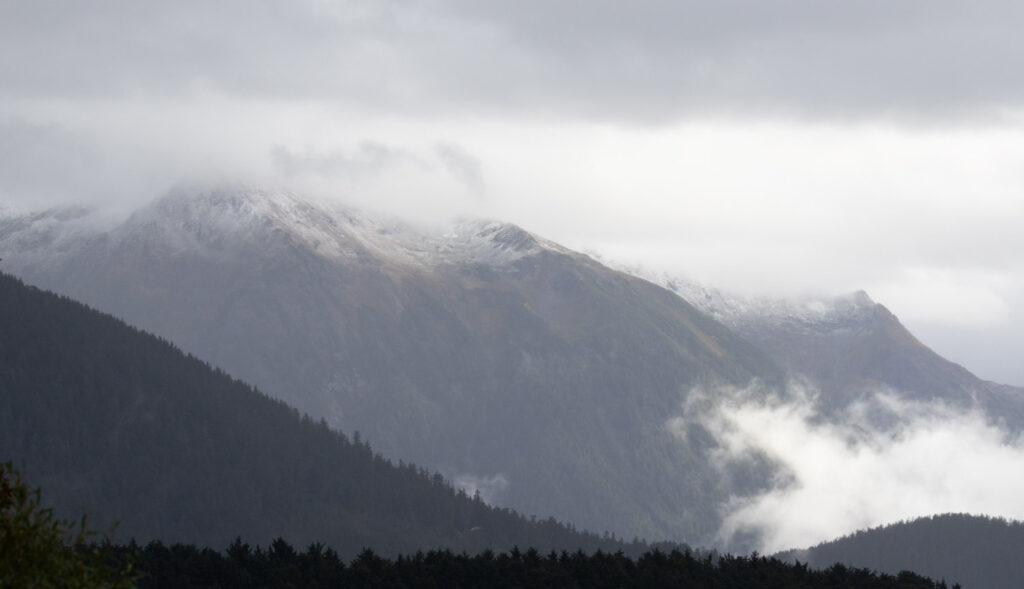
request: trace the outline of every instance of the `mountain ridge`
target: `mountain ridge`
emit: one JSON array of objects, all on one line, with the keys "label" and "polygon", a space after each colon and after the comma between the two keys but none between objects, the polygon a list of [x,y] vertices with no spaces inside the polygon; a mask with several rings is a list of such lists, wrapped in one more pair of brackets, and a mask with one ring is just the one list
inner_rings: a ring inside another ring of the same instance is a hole
[{"label": "mountain ridge", "polygon": [[28,280],[94,304],[166,339],[345,431],[359,431],[384,454],[427,465],[493,503],[537,515],[557,514],[580,526],[655,539],[668,538],[713,543],[726,498],[768,489],[773,484],[770,463],[730,464],[726,474],[710,460],[719,442],[697,424],[683,437],[671,425],[686,412],[692,391],[750,390],[786,390],[786,370],[810,375],[822,390],[823,412],[841,419],[844,407],[879,389],[925,392],[917,399],[946,399],[1017,423],[1018,395],[1010,388],[978,389],[978,380],[926,349],[883,307],[861,292],[834,304],[810,301],[792,318],[783,302],[745,308],[768,308],[773,314],[756,329],[724,325],[676,292],[622,272],[506,223],[472,220],[427,233],[398,221],[383,221],[337,205],[342,214],[282,192],[208,194],[201,191],[172,195],[165,204],[178,215],[159,214],[160,201],[129,223],[93,233],[43,267],[27,268],[13,244],[19,235],[0,222],[0,256]]},{"label": "mountain ridge", "polygon": [[859,531],[806,549],[788,551],[775,555],[783,560],[803,562],[813,567],[826,567],[838,562],[846,565],[895,574],[902,570],[909,570],[938,579],[959,583],[966,589],[1017,589],[1024,583],[1024,569],[1019,556],[1024,547],[1024,523],[992,517],[951,513],[924,517]]},{"label": "mountain ridge", "polygon": [[790,299],[739,296],[668,274],[651,272],[634,267],[625,269],[659,283],[725,324],[766,353],[787,370],[804,377],[819,390],[826,411],[837,411],[880,390],[888,390],[916,400],[949,402],[962,407],[980,406],[992,420],[1002,421],[1013,430],[1024,428],[1024,389],[980,379],[964,367],[944,359],[916,337],[883,305],[872,300],[864,290],[832,297],[821,296]]},{"label": "mountain ridge", "polygon": [[[514,226],[490,221],[463,221],[447,231],[426,235],[408,226],[331,213],[325,206],[293,204],[295,195],[212,191],[171,195],[109,231],[94,233],[40,268],[25,263],[14,246],[18,235],[0,223],[0,253],[6,267],[27,281],[76,298],[154,333],[344,431],[360,431],[380,452],[435,468],[454,480],[485,489],[494,503],[536,515],[556,514],[579,526],[631,536],[696,540],[713,536],[717,523],[717,503],[730,492],[706,458],[704,444],[677,440],[667,425],[693,387],[723,383],[743,387],[752,379],[781,382],[784,374],[762,352],[663,288],[611,269]],[[737,478],[749,486],[765,484],[757,474]],[[242,210],[242,222],[217,220]]]}]

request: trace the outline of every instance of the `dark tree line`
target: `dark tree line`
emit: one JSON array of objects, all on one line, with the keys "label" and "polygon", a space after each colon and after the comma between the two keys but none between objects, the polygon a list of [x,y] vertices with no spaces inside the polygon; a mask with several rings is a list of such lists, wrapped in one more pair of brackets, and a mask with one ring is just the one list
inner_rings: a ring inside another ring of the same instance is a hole
[{"label": "dark tree line", "polygon": [[55,520],[50,509],[41,506],[39,490],[30,488],[9,464],[0,465],[0,587],[52,586],[57,587],[225,588],[234,587],[376,587],[413,588],[458,587],[739,587],[786,588],[819,587],[937,589],[947,586],[906,571],[893,576],[837,564],[823,571],[754,554],[746,558],[688,551],[649,551],[634,559],[621,552],[551,551],[544,556],[534,548],[497,553],[487,549],[473,556],[444,549],[387,559],[366,548],[348,563],[333,549],[316,542],[300,553],[281,537],[264,549],[237,539],[222,553],[208,548],[152,541],[143,548],[134,542],[127,545],[84,543],[89,534],[84,527]]},{"label": "dark tree line", "polygon": [[296,551],[290,544],[278,538],[265,549],[235,540],[224,553],[182,544],[167,546],[156,541],[144,547],[130,545],[116,548],[120,555],[134,555],[141,577],[137,584],[141,589],[184,588],[301,587],[406,588],[410,589],[531,587],[538,588],[634,588],[657,587],[740,589],[856,588],[901,589],[944,589],[948,586],[909,572],[889,575],[837,564],[822,571],[755,554],[747,557],[698,555],[688,551],[650,551],[634,559],[620,552],[551,552],[544,554],[532,549],[496,553],[488,550],[472,556],[447,550],[435,550],[389,559],[366,548],[348,563],[322,544],[312,544],[303,552]]}]

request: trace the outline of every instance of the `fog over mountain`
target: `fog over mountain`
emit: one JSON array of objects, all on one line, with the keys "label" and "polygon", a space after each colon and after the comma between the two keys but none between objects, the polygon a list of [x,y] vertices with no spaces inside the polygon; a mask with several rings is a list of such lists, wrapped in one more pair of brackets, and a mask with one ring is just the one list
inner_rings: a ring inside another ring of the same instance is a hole
[{"label": "fog over mountain", "polygon": [[181,188],[118,221],[78,209],[6,215],[0,221],[0,257],[6,270],[124,317],[347,432],[357,430],[386,455],[438,468],[458,485],[491,501],[545,517],[552,514],[593,530],[746,549],[780,549],[830,538],[861,527],[942,511],[967,511],[1017,517],[1021,492],[1020,390],[987,383],[936,355],[907,332],[895,317],[864,294],[811,305],[780,301],[769,307],[697,296],[676,284],[676,294],[504,222],[466,220],[439,231],[280,191],[229,186],[216,189]]},{"label": "fog over mountain", "polygon": [[723,404],[694,404],[697,410],[674,424],[681,433],[694,421],[722,435],[717,460],[724,466],[750,455],[769,454],[782,472],[771,492],[731,499],[721,533],[726,537],[759,536],[762,550],[776,550],[812,541],[823,541],[862,527],[952,511],[1020,517],[1021,512],[1010,498],[1022,490],[1022,478],[1017,475],[1024,459],[1021,432],[1024,425],[1024,390],[979,379],[964,368],[943,358],[911,334],[890,311],[861,291],[844,296],[789,299],[743,297],[667,275],[634,270],[664,285],[741,334],[790,371],[794,377],[787,395],[767,402],[744,391],[712,391],[704,395],[727,399]]},{"label": "fog over mountain", "polygon": [[718,445],[711,458],[725,473],[738,464],[766,458],[777,468],[771,490],[730,497],[724,508],[718,542],[731,546],[771,552],[826,541],[862,528],[951,511],[993,515],[1022,519],[1024,512],[1017,499],[1024,490],[1024,444],[1020,435],[977,410],[971,411],[938,401],[913,402],[893,393],[880,393],[859,401],[838,414],[824,415],[817,399],[798,388],[787,399],[753,400],[742,392],[727,391],[725,402],[689,411],[671,422],[678,436],[685,437],[695,424],[715,434]]}]

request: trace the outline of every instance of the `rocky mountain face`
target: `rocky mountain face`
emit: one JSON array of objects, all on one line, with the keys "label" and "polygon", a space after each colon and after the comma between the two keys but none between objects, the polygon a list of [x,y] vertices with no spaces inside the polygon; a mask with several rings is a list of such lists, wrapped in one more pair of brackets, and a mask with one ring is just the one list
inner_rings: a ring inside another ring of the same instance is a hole
[{"label": "rocky mountain face", "polygon": [[725,496],[766,483],[763,470],[731,474],[727,482],[706,458],[712,442],[698,433],[683,441],[667,427],[693,389],[783,382],[785,373],[761,350],[668,290],[609,268],[507,224],[472,221],[433,234],[335,206],[316,205],[285,193],[242,189],[174,192],[113,226],[96,225],[85,211],[55,211],[0,219],[0,257],[5,271],[120,317],[169,341],[348,433],[357,431],[384,455],[434,468],[489,502],[545,517],[552,514],[591,530],[702,542],[712,538],[719,521],[718,506]]},{"label": "rocky mountain face", "polygon": [[965,408],[980,407],[990,416],[1015,429],[1024,428],[1024,390],[982,380],[963,367],[941,357],[912,335],[889,310],[862,291],[839,297],[789,300],[744,298],[682,280],[662,276],[654,279],[753,343],[791,373],[805,378],[819,391],[823,411],[835,411],[878,391],[889,391],[909,399],[920,401],[940,401]]}]

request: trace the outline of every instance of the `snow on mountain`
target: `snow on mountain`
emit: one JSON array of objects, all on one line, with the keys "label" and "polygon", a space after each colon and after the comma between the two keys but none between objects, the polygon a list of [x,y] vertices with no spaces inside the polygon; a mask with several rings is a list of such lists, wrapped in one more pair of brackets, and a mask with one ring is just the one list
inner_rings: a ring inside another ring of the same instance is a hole
[{"label": "snow on mountain", "polygon": [[312,202],[283,190],[229,186],[208,190],[180,188],[136,211],[124,221],[100,211],[76,207],[41,211],[25,211],[0,205],[0,257],[8,257],[7,267],[30,273],[33,266],[58,263],[62,254],[100,243],[102,248],[148,248],[168,257],[188,253],[212,257],[241,254],[255,242],[263,249],[299,245],[326,259],[338,261],[361,261],[401,268],[426,270],[442,265],[482,264],[499,267],[547,250],[573,255],[570,251],[511,224],[491,220],[460,219],[443,228],[420,227],[395,218],[377,217],[335,202]]},{"label": "snow on mountain", "polygon": [[732,328],[741,330],[754,324],[764,327],[785,327],[792,330],[810,332],[820,332],[847,328],[869,320],[877,305],[864,290],[843,295],[787,298],[750,297],[724,291],[670,273],[655,271],[636,266],[620,266],[620,270],[659,285],[675,293],[692,305]]},{"label": "snow on mountain", "polygon": [[808,379],[821,393],[820,400],[828,406],[841,408],[882,391],[921,401],[940,401],[966,407],[979,407],[990,416],[1019,428],[1024,427],[1024,391],[981,380],[964,368],[941,357],[910,333],[888,309],[874,301],[863,291],[838,296],[792,298],[746,297],[729,293],[669,274],[635,267],[621,269],[662,286],[729,327],[762,350],[792,374]]},{"label": "snow on mountain", "polygon": [[6,207],[0,209],[0,258],[4,258],[4,265],[7,270],[31,270],[59,263],[61,258],[82,248],[84,244],[96,239],[112,225],[112,217],[99,211],[78,207],[29,212],[19,209]]},{"label": "snow on mountain", "polygon": [[[107,248],[155,248],[160,255],[197,254],[215,257],[232,254],[244,255],[254,242],[264,251],[298,245],[328,260],[382,264],[399,269],[426,271],[444,265],[482,265],[501,267],[545,251],[579,255],[511,224],[491,220],[461,219],[443,229],[422,228],[394,218],[379,218],[334,202],[312,202],[284,190],[225,186],[212,189],[179,188],[133,213],[127,220],[111,229],[110,218],[97,211],[80,208],[56,209],[32,213],[0,208],[0,254],[8,268],[30,275],[37,266],[57,263],[63,255],[91,245]],[[848,328],[868,321],[876,304],[862,291],[842,296],[793,299],[743,297],[673,275],[638,267],[626,267],[601,259],[606,265],[664,287],[717,320],[742,333],[754,328],[778,328],[811,333]]]},{"label": "snow on mountain", "polygon": [[443,235],[442,258],[449,262],[457,261],[495,265],[509,264],[519,259],[545,251],[556,251],[566,254],[572,253],[556,243],[545,240],[509,223],[485,220],[462,220]]},{"label": "snow on mountain", "polygon": [[[230,187],[205,191],[181,188],[134,213],[126,222],[111,233],[112,241],[132,241],[157,245],[168,254],[205,251],[212,255],[247,246],[256,239],[264,247],[284,247],[289,241],[300,244],[321,257],[340,261],[365,259],[406,267],[431,267],[443,264],[483,263],[493,265],[507,264],[545,250],[566,250],[510,224],[484,220],[461,220],[442,230],[419,228],[398,219],[376,217],[337,203],[317,203],[299,198],[287,191]],[[61,234],[56,222],[49,233]]]}]

